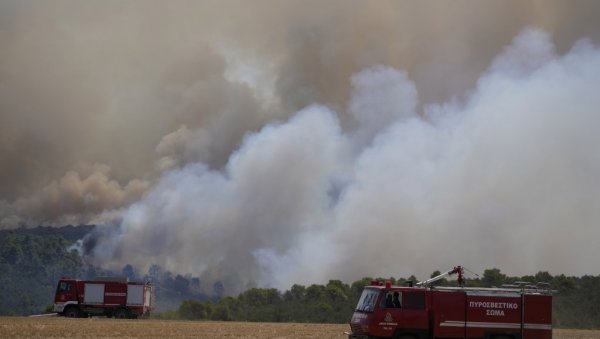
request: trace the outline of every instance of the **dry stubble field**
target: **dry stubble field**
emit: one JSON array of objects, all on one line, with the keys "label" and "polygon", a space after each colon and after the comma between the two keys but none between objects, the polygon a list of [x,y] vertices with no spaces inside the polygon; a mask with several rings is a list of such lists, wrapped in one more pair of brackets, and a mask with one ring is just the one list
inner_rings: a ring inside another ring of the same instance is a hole
[{"label": "dry stubble field", "polygon": [[[65,337],[76,338],[240,338],[345,338],[343,332],[349,329],[348,325],[342,324],[316,324],[270,323],[226,322],[198,321],[128,320],[121,320],[101,318],[77,319],[68,319],[60,317],[0,317],[0,338],[61,338]],[[600,339],[600,331],[582,330],[571,330],[555,329],[553,339],[573,338],[578,339]]]}]

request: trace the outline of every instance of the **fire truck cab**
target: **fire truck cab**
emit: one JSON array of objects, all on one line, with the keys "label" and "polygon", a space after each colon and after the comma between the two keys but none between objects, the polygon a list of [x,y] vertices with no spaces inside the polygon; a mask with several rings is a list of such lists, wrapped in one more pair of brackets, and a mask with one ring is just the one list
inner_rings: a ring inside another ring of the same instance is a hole
[{"label": "fire truck cab", "polygon": [[[519,288],[477,288],[455,287],[434,287],[424,284],[414,287],[393,286],[389,283],[374,282],[365,287],[350,322],[351,331],[348,335],[349,339],[386,338],[418,339],[425,338],[470,338],[493,339],[552,339],[552,300],[551,291],[546,288],[535,288],[531,286]],[[393,304],[394,294],[400,303]]]}]

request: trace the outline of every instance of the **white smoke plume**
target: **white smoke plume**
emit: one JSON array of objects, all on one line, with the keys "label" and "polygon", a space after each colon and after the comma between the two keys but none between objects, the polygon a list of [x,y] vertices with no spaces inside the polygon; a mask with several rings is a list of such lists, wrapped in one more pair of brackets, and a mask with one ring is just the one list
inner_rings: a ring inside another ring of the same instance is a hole
[{"label": "white smoke plume", "polygon": [[[600,234],[596,223],[600,215],[595,207],[600,202],[596,193],[600,187],[594,175],[600,170],[599,135],[595,130],[600,118],[597,110],[598,98],[594,93],[600,84],[600,51],[588,41],[580,41],[564,56],[555,55],[548,35],[540,31],[526,29],[494,61],[488,72],[479,81],[477,87],[464,103],[427,107],[424,117],[396,123],[388,132],[379,135],[373,146],[362,153],[354,165],[354,179],[345,190],[343,198],[333,211],[337,222],[330,235],[339,257],[333,270],[346,278],[355,271],[384,276],[393,271],[406,276],[414,271],[422,278],[430,267],[450,267],[456,262],[478,270],[488,267],[503,267],[517,274],[546,270],[557,272],[595,272],[592,262],[582,259],[595,257],[600,254],[593,244]],[[360,244],[365,244],[369,252],[363,250]]]},{"label": "white smoke plume", "polygon": [[460,263],[475,271],[495,266],[513,275],[545,270],[569,274],[598,273],[589,258],[598,257],[598,172],[600,165],[597,134],[600,75],[600,28],[596,2],[508,1],[504,3],[360,1],[256,1],[184,2],[139,1],[90,3],[63,1],[36,3],[8,0],[0,5],[0,226],[103,222],[117,225],[98,234],[85,259],[105,267],[118,269],[130,263],[143,272],[153,263],[178,273],[199,275],[205,281],[223,281],[230,294],[254,285],[287,288],[293,283],[319,282],[332,278],[351,280],[366,276],[425,276]]},{"label": "white smoke plume", "polygon": [[[577,258],[600,256],[600,249],[593,245],[600,233],[595,224],[600,219],[597,174],[600,170],[599,135],[595,130],[600,120],[597,110],[600,100],[594,93],[600,84],[600,50],[588,41],[580,41],[563,57],[556,54],[548,33],[526,28],[494,61],[465,102],[427,106],[422,116],[417,111],[415,85],[400,71],[382,66],[368,69],[351,78],[354,89],[348,107],[360,126],[355,132],[343,133],[335,113],[322,106],[307,107],[285,123],[269,125],[245,138],[240,149],[231,156],[224,171],[212,171],[200,162],[165,174],[143,200],[133,205],[124,215],[119,237],[94,255],[99,262],[111,262],[117,252],[119,265],[129,261],[143,267],[155,262],[175,271],[188,271],[208,279],[224,279],[234,291],[253,284],[285,287],[296,282],[321,281],[333,277],[356,279],[362,275],[405,276],[415,273],[423,277],[433,269],[461,263],[471,268],[502,267],[519,274],[541,270],[584,273],[594,271],[593,263]],[[375,137],[357,152],[352,151],[357,136],[364,142],[365,135]]]}]

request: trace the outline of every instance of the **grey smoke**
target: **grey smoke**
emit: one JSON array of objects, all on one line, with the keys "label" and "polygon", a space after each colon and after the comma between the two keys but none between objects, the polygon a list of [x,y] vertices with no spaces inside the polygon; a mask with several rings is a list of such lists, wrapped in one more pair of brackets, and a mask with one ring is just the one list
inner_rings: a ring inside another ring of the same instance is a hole
[{"label": "grey smoke", "polygon": [[[539,30],[525,29],[494,61],[465,101],[427,107],[421,116],[416,110],[417,95],[414,84],[400,71],[384,67],[369,68],[352,77],[353,92],[348,108],[362,128],[345,134],[335,113],[322,106],[309,106],[284,123],[272,124],[245,138],[239,150],[233,153],[224,171],[211,170],[200,162],[166,173],[141,201],[133,205],[124,215],[120,236],[113,246],[95,253],[98,262],[131,262],[142,267],[154,262],[174,271],[188,271],[209,280],[225,276],[228,287],[238,289],[255,284],[285,288],[295,282],[321,281],[333,277],[356,279],[362,275],[405,276],[415,273],[424,277],[433,268],[461,263],[474,270],[494,266],[519,274],[543,270],[584,273],[595,270],[592,262],[577,259],[581,256],[594,257],[600,254],[594,242],[600,234],[596,227],[599,182],[594,178],[600,169],[600,159],[596,146],[600,140],[595,130],[600,118],[595,109],[600,102],[594,92],[600,83],[600,50],[588,41],[582,39],[565,56],[556,55],[549,35]],[[341,184],[341,194],[333,196],[328,193]],[[364,147],[355,151],[357,137]]]},{"label": "grey smoke", "polygon": [[119,226],[96,237],[85,258],[96,264],[119,269],[128,262],[143,271],[156,262],[167,270],[201,276],[205,281],[224,280],[229,292],[255,285],[288,288],[290,283],[322,281],[329,278],[354,279],[367,275],[424,276],[460,263],[474,270],[496,266],[515,275],[540,270],[575,274],[594,273],[596,268],[585,258],[596,257],[598,188],[597,115],[600,29],[597,2],[511,1],[501,3],[429,2],[298,1],[212,2],[107,1],[100,3],[57,1],[50,3],[7,1],[0,3],[0,224],[4,227],[23,225],[104,222]]}]

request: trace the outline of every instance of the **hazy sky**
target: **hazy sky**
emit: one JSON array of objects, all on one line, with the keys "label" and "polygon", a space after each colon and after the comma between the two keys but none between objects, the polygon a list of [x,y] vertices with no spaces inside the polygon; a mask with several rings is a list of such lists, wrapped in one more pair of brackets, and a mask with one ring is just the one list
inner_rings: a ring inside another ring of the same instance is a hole
[{"label": "hazy sky", "polygon": [[335,278],[349,280],[367,276],[427,276],[432,272],[461,264],[474,271],[495,266],[510,274],[527,274],[548,269],[551,273],[598,274],[600,229],[600,132],[600,95],[600,3],[596,1],[310,1],[66,1],[0,0],[0,227],[97,223],[117,226],[97,234],[97,246],[85,254],[92,264],[119,268],[129,262],[144,272],[155,262],[167,270],[225,281],[229,291],[255,285],[287,288],[294,282],[319,282]]}]

